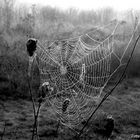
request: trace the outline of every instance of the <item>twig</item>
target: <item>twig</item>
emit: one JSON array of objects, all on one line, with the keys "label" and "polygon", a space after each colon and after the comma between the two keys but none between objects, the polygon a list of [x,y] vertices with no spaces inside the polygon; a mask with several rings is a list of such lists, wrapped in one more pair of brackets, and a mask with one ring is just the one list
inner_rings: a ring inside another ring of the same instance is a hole
[{"label": "twig", "polygon": [[40,111],[41,103],[40,101],[39,103],[36,115],[35,120],[35,124],[36,132],[37,140],[38,140],[38,116]]},{"label": "twig", "polygon": [[[41,105],[41,103],[39,103],[38,108],[36,113],[35,101],[34,101],[32,93],[31,88],[30,80],[28,80],[30,93],[31,98],[33,107],[34,115],[34,123],[33,127],[32,140],[34,139],[35,131],[36,131],[37,140],[38,140],[38,123],[37,125],[38,121],[38,117]],[[30,77],[29,76],[29,78],[30,78]]]},{"label": "twig", "polygon": [[6,120],[5,122],[3,132],[1,136],[1,140],[3,140],[4,134],[5,134],[6,126]]},{"label": "twig", "polygon": [[79,138],[83,132],[83,131],[92,117],[102,104],[108,97],[108,96],[112,94],[112,93],[123,79],[129,64],[132,57],[137,44],[140,37],[140,35],[139,35],[136,40],[132,51],[131,52],[129,59],[123,72],[120,78],[113,88],[110,90],[110,92],[105,95],[99,104],[95,109],[91,115],[88,119],[84,126],[83,127],[80,131],[80,133],[79,133],[77,138]]},{"label": "twig", "polygon": [[[33,97],[32,90],[31,89],[30,76],[28,76],[28,81],[29,91],[32,103],[33,107],[34,120],[36,117],[36,112],[35,103]],[[34,139],[34,124],[33,126],[33,131],[32,136],[32,140]]]}]

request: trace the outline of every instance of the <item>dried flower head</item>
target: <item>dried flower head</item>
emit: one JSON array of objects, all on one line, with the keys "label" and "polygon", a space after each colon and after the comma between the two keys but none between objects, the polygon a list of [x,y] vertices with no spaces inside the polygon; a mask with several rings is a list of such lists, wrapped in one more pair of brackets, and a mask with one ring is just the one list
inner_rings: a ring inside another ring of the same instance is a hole
[{"label": "dried flower head", "polygon": [[39,92],[39,97],[45,98],[47,94],[48,96],[50,89],[50,87],[49,82],[44,82],[41,86]]},{"label": "dried flower head", "polygon": [[35,51],[37,47],[37,40],[33,38],[31,38],[27,41],[26,45],[28,54],[30,57],[33,56]]},{"label": "dried flower head", "polygon": [[63,103],[62,108],[62,112],[65,113],[66,112],[70,102],[71,101],[67,98],[66,98]]}]

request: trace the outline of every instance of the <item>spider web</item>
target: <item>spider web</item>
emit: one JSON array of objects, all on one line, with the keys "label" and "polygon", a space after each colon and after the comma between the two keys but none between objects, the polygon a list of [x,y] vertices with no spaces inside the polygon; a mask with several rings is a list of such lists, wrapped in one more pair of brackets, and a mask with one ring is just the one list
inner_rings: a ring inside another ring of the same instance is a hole
[{"label": "spider web", "polygon": [[[51,87],[53,87],[53,91],[47,97],[61,122],[63,124],[71,128],[75,127],[85,120],[91,115],[92,111],[96,104],[96,100],[101,96],[103,90],[112,76],[121,66],[126,65],[121,61],[125,54],[124,52],[120,58],[115,52],[113,47],[114,39],[114,34],[119,24],[120,23],[111,23],[113,28],[109,26],[112,30],[110,34],[105,38],[100,39],[100,35],[95,37],[97,30],[84,34],[79,37],[73,38],[66,40],[56,41],[52,43],[49,47],[51,49],[46,49],[39,43],[37,50],[36,55],[38,59],[37,62],[40,73],[41,85],[46,81],[50,83]],[[112,61],[112,57],[116,57],[115,58],[119,65],[112,71],[111,66]],[[63,103],[68,99],[70,101],[66,111],[64,112],[62,111]],[[132,36],[127,46],[125,52],[127,49],[132,39]]]}]

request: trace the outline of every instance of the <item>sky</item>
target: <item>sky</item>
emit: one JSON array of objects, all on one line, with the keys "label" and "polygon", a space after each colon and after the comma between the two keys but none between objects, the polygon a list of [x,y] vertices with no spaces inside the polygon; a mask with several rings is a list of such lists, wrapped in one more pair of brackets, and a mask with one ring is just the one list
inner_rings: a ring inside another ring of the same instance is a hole
[{"label": "sky", "polygon": [[76,8],[80,10],[87,10],[96,9],[104,7],[111,7],[115,9],[116,10],[120,11],[133,9],[136,10],[140,10],[140,0],[17,0],[19,4],[20,3],[33,4],[48,5],[53,7],[57,7],[63,9],[71,8],[72,7]]}]

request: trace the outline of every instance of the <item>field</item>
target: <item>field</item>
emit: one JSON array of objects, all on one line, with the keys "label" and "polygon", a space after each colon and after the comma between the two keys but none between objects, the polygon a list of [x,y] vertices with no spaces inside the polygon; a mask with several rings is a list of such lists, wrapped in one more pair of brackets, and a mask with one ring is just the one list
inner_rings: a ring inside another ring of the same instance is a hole
[{"label": "field", "polygon": [[[26,41],[31,37],[38,39],[46,49],[54,40],[58,40],[80,36],[83,34],[82,38],[84,41],[92,46],[92,43],[84,35],[90,32],[90,36],[94,37],[100,41],[104,40],[105,38],[109,36],[115,27],[114,24],[110,24],[110,23],[118,21],[121,23],[114,35],[114,51],[120,57],[121,57],[131,37],[135,25],[139,19],[137,10],[136,19],[132,12],[123,13],[124,17],[123,19],[117,16],[121,13],[117,13],[111,8],[102,9],[97,11],[79,11],[75,9],[69,9],[65,11],[56,8],[48,7],[38,7],[34,5],[31,7],[26,7],[25,5],[21,5],[21,7],[14,7],[14,1],[0,2],[0,76],[0,134],[1,140],[16,139],[20,140],[31,139],[32,135],[34,121],[34,117],[31,97],[29,93],[28,76],[28,62],[29,60],[26,48]],[[140,64],[140,49],[139,47],[140,43],[138,42],[137,46],[126,72],[123,80],[97,111],[89,122],[80,138],[82,140],[88,140],[90,139],[99,140],[104,138],[95,132],[97,125],[102,128],[104,123],[104,118],[108,115],[112,115],[115,121],[115,126],[110,140],[136,140],[140,139],[140,70],[139,72]],[[40,110],[38,128],[38,133],[40,140],[52,139],[53,140],[74,140],[76,135],[75,131],[61,124],[58,129],[57,134],[56,132],[59,121],[50,103],[47,100]],[[33,97],[35,100],[36,107],[38,104],[38,90],[40,85],[39,72],[35,64],[32,74],[31,85]],[[110,80],[105,90],[103,91],[102,96],[110,90],[116,83],[124,69],[124,68],[117,71]],[[138,25],[134,36],[122,60],[125,64],[127,62],[137,37],[140,33]],[[118,60],[113,56],[111,59],[111,71],[115,70],[118,64]],[[97,26],[102,26],[105,28],[99,28],[96,32],[92,32],[97,29]],[[75,129],[78,131],[82,128],[80,127]],[[94,104],[89,104],[88,109]],[[108,26],[104,26],[109,24]]]},{"label": "field", "polygon": [[[102,106],[97,112],[91,121],[92,122],[98,121],[100,120],[101,122],[103,115],[104,117],[104,112],[109,113],[107,114],[112,114],[115,119],[115,126],[111,139],[114,140],[131,140],[140,135],[140,123],[139,119],[140,109],[139,111],[140,103],[139,105],[140,99],[140,94],[139,96],[140,88],[140,82],[139,78],[134,78],[126,82],[127,89],[123,86],[119,86],[113,94],[113,95],[108,98]],[[32,105],[30,101],[28,101],[21,99],[9,99],[5,101],[1,101],[1,108],[3,108],[3,112],[0,116],[1,128],[0,132],[2,133],[3,132],[4,124],[4,119],[6,123],[6,126],[4,138],[5,139],[30,139],[31,137],[33,121],[33,114]],[[59,129],[58,136],[54,134],[58,123],[54,113],[52,110],[51,106],[49,104],[45,104],[43,108],[41,108],[41,113],[39,117],[39,133],[40,139],[74,139],[74,137],[75,133],[73,131],[62,125]],[[80,139],[98,139],[98,137],[92,132],[92,128],[88,127],[88,131],[86,136]],[[97,117],[98,115],[98,120],[94,119],[96,115]],[[2,116],[3,113],[4,116]]]}]

